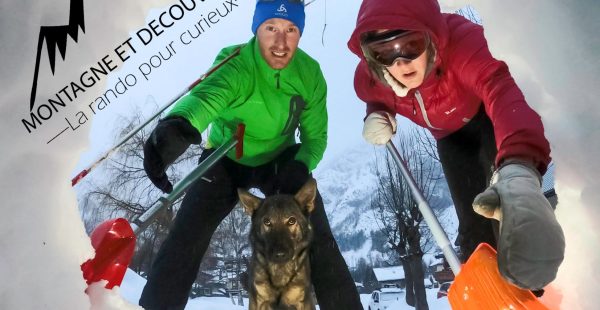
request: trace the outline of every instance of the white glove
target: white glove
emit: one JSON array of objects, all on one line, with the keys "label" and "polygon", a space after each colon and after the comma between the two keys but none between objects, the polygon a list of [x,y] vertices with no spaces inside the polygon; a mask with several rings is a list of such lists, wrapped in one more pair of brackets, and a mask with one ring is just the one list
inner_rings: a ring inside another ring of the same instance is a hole
[{"label": "white glove", "polygon": [[368,115],[364,123],[363,132],[363,136],[366,141],[372,144],[378,145],[382,145],[387,143],[396,132],[396,126],[397,126],[395,118],[389,113],[385,111],[375,111]]},{"label": "white glove", "polygon": [[532,290],[537,290],[541,289],[553,280],[564,257],[565,243],[563,232],[548,201],[541,191],[541,176],[531,163],[526,162],[515,159],[509,159],[495,172],[489,187],[474,199],[473,207],[476,212],[488,218],[493,218],[500,221],[500,230],[498,242],[498,268],[503,277],[519,287]]}]

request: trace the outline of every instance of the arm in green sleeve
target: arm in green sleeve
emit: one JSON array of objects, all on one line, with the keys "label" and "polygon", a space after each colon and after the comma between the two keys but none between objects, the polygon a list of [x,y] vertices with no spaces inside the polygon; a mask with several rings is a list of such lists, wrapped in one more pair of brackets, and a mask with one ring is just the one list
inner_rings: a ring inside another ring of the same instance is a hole
[{"label": "arm in green sleeve", "polygon": [[300,140],[302,144],[295,158],[296,159],[306,164],[310,172],[314,170],[322,159],[327,143],[327,131],[328,121],[326,105],[327,89],[327,85],[319,68],[317,76],[318,78],[313,97],[308,101],[305,109],[300,118]]},{"label": "arm in green sleeve", "polygon": [[[235,100],[240,92],[240,87],[244,84],[237,80],[240,74],[239,62],[234,58],[225,64],[192,89],[189,94],[183,97],[168,114],[168,116],[180,116],[188,120],[199,132],[203,132],[214,119]],[[227,56],[225,51],[221,51],[217,58],[216,62]]]}]

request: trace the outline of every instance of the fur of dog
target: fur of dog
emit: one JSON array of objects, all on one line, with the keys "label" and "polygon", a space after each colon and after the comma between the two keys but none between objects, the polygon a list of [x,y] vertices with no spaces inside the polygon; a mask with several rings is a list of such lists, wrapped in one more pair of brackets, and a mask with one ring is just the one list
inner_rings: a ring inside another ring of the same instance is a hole
[{"label": "fur of dog", "polygon": [[242,189],[238,189],[240,201],[245,209],[252,217],[252,224],[250,234],[250,243],[253,249],[249,275],[249,310],[314,310],[315,306],[312,298],[309,256],[310,245],[313,235],[312,228],[309,221],[309,215],[314,208],[314,202],[316,195],[316,181],[312,178],[294,195],[275,195],[261,199]]}]

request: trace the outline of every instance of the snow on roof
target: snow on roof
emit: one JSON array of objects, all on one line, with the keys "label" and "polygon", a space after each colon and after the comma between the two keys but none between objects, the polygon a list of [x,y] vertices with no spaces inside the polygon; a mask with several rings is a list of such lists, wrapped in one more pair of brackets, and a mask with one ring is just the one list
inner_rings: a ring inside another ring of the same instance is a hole
[{"label": "snow on roof", "polygon": [[[428,267],[444,264],[444,260],[442,252],[437,252],[432,254],[430,253],[423,254],[423,260]],[[440,257],[438,258],[435,257]]]},{"label": "snow on roof", "polygon": [[399,288],[382,288],[381,287],[380,292],[385,293],[394,293],[403,292],[403,290]]},{"label": "snow on roof", "polygon": [[404,271],[402,266],[393,266],[391,267],[377,268],[373,268],[376,277],[379,282],[385,281],[396,280],[404,279],[405,278]]},{"label": "snow on roof", "polygon": [[444,263],[444,259],[443,258],[439,258],[439,259],[432,260],[430,264],[427,266],[433,266],[440,265]]}]

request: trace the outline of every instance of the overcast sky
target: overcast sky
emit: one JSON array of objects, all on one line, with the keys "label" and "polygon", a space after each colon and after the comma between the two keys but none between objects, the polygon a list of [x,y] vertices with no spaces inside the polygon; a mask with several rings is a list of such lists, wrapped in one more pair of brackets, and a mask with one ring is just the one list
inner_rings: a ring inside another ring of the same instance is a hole
[{"label": "overcast sky", "polygon": [[[213,8],[221,5],[220,1],[206,1],[129,60],[102,83],[95,86],[61,111],[34,133],[28,135],[19,120],[27,115],[40,25],[62,25],[68,21],[69,0],[32,1],[0,0],[0,56],[1,62],[0,81],[3,86],[0,109],[1,142],[0,183],[4,214],[0,219],[0,273],[1,309],[84,309],[88,303],[79,265],[93,253],[79,217],[74,193],[69,183],[70,177],[109,147],[114,136],[112,120],[117,115],[131,113],[135,106],[142,106],[150,95],[161,106],[205,71],[220,48],[227,45],[245,42],[251,37],[250,26],[254,1],[239,0],[232,13],[188,47],[176,46],[177,54],[154,72],[149,81],[140,81],[124,95],[75,132],[66,132],[49,145],[45,143],[65,126],[64,117],[71,118],[119,78],[137,70],[138,66],[160,50]],[[531,106],[542,116],[556,165],[556,187],[559,197],[557,215],[565,230],[567,239],[567,256],[555,285],[563,292],[565,309],[592,309],[600,300],[594,289],[600,284],[600,262],[598,226],[600,195],[600,165],[597,160],[600,153],[600,109],[597,104],[599,79],[598,2],[593,0],[572,2],[558,1],[510,1],[494,2],[479,0],[469,2],[480,12],[492,54],[506,61]],[[353,28],[360,1],[327,0],[327,26],[323,39],[321,35],[325,20],[325,0],[319,0],[307,8],[307,23],[300,46],[320,62],[329,86],[329,145],[325,160],[330,160],[347,148],[362,143],[360,134],[364,107],[357,99],[352,86],[353,72],[358,59],[347,50],[346,42]],[[41,60],[37,105],[50,97],[155,17],[176,1],[107,1],[85,1],[86,34],[81,33],[77,45],[69,39],[66,61],[57,56],[56,73],[51,76],[45,49]],[[468,1],[443,1],[444,10],[453,11]],[[29,295],[31,290],[38,292],[34,299]]]}]

